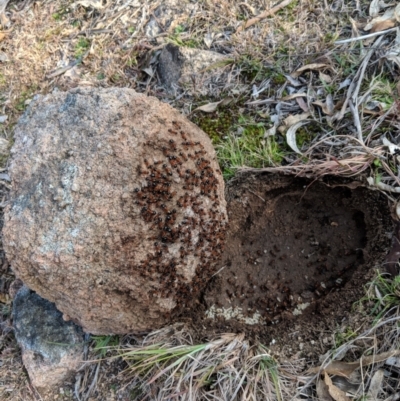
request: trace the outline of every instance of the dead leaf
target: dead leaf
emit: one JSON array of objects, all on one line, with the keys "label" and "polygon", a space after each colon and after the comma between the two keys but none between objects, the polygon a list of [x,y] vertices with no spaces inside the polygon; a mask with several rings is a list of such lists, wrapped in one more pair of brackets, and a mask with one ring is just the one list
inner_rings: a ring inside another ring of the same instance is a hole
[{"label": "dead leaf", "polygon": [[395,21],[391,20],[385,20],[387,21],[382,21],[377,23],[372,27],[371,32],[371,33],[383,31],[390,28],[394,27],[396,25]]},{"label": "dead leaf", "polygon": [[11,303],[10,302],[10,299],[8,295],[9,294],[6,294],[0,293],[0,303],[7,304]]},{"label": "dead leaf", "polygon": [[366,26],[365,24],[364,30],[367,31],[371,30],[376,24],[386,21],[391,20],[395,20],[394,9],[392,8],[387,10],[386,10],[384,14],[375,18],[373,18]]},{"label": "dead leaf", "polygon": [[350,398],[346,396],[346,393],[341,390],[332,383],[332,381],[327,373],[325,371],[324,378],[325,384],[327,385],[330,396],[336,401],[350,401]]},{"label": "dead leaf", "polygon": [[[391,357],[387,359],[385,363],[390,366],[398,367],[399,369],[400,365],[400,358],[398,357]],[[398,203],[399,205],[399,202]]]},{"label": "dead leaf", "polygon": [[286,101],[295,99],[301,97],[307,97],[307,94],[305,93],[296,93],[289,95],[285,96],[282,98],[281,99],[282,101]]},{"label": "dead leaf", "polygon": [[400,4],[399,4],[395,7],[394,11],[394,15],[397,22],[400,22]]},{"label": "dead leaf", "polygon": [[308,123],[305,121],[300,121],[293,125],[287,130],[286,134],[286,138],[288,146],[294,151],[299,154],[303,153],[298,149],[296,141],[296,133],[297,129],[306,124]]},{"label": "dead leaf", "polygon": [[400,150],[400,147],[396,145],[391,142],[385,137],[383,137],[382,140],[383,145],[388,147],[390,154],[392,155],[396,153]]},{"label": "dead leaf", "polygon": [[378,369],[374,374],[371,380],[370,386],[367,395],[366,399],[369,401],[378,401],[378,395],[379,393],[382,389],[382,383],[384,375],[384,370],[382,369]]},{"label": "dead leaf", "polygon": [[380,4],[379,4],[381,0],[372,0],[372,1],[369,8],[369,15],[372,17],[377,17],[379,13],[380,9]]},{"label": "dead leaf", "polygon": [[[400,354],[400,350],[394,350],[375,355],[365,356],[355,362],[351,362],[333,361],[323,369],[326,373],[339,376],[348,377],[357,369],[361,367],[367,366],[371,364],[385,361],[389,358]],[[318,373],[322,368],[322,366],[316,368],[312,368],[308,371],[311,373]],[[400,187],[391,187],[391,192],[400,192]],[[370,185],[375,185],[372,177],[368,177],[367,180]],[[387,184],[379,183],[375,186],[382,187],[378,184],[382,184],[386,187]]]},{"label": "dead leaf", "polygon": [[0,62],[9,62],[10,60],[8,56],[5,52],[0,51]]},{"label": "dead leaf", "polygon": [[365,356],[364,355],[360,360],[362,366],[367,366],[374,363],[379,363],[384,361],[390,357],[400,354],[400,350],[394,350],[386,352],[380,354]]},{"label": "dead leaf", "polygon": [[328,95],[326,99],[326,102],[319,101],[312,102],[312,104],[318,106],[322,109],[323,113],[327,115],[332,116],[334,111],[334,107],[333,100],[331,95]]},{"label": "dead leaf", "polygon": [[301,109],[305,112],[309,112],[309,108],[307,104],[304,100],[303,98],[299,97],[300,98],[296,98],[296,101]]},{"label": "dead leaf", "polygon": [[304,85],[296,79],[291,77],[290,75],[285,75],[286,78],[292,86],[298,87]]},{"label": "dead leaf", "polygon": [[303,113],[295,115],[290,115],[283,120],[283,124],[288,127],[290,127],[298,122],[306,120],[310,115],[310,113],[306,112],[307,113]]},{"label": "dead leaf", "polygon": [[351,24],[352,28],[352,37],[356,37],[360,36],[359,29],[360,28],[362,28],[362,24],[360,27],[360,23],[352,18],[350,17],[349,16],[349,20]]},{"label": "dead leaf", "polygon": [[276,134],[277,126],[275,125],[265,131],[263,137],[264,139],[270,136],[274,136]]},{"label": "dead leaf", "polygon": [[198,107],[192,111],[192,113],[196,111],[201,111],[209,113],[214,112],[219,106],[223,106],[229,104],[233,99],[232,97],[228,97],[218,102],[209,103],[202,106]]},{"label": "dead leaf", "polygon": [[151,77],[153,77],[154,73],[154,71],[150,65],[149,67],[145,68],[142,69],[143,73],[144,72]]},{"label": "dead leaf", "polygon": [[343,82],[341,82],[338,88],[338,90],[340,90],[346,87],[350,86],[351,82],[351,79],[350,78],[346,78]]},{"label": "dead leaf", "polygon": [[304,72],[310,70],[318,70],[327,68],[331,68],[328,64],[318,63],[311,63],[313,64],[308,64],[300,68],[291,74],[290,74],[292,78],[297,78]]},{"label": "dead leaf", "polygon": [[9,182],[11,182],[11,180],[10,176],[6,173],[0,173],[0,180],[5,180]]},{"label": "dead leaf", "polygon": [[214,38],[214,33],[207,33],[204,37],[204,42],[208,48],[210,48],[213,42]]},{"label": "dead leaf", "polygon": [[332,78],[328,75],[323,73],[320,71],[319,72],[319,77],[322,82],[328,83],[328,84],[332,82]]},{"label": "dead leaf", "polygon": [[317,382],[316,387],[316,391],[318,398],[319,401],[333,401],[333,399],[329,393],[328,388],[328,387],[323,380],[319,379]]},{"label": "dead leaf", "polygon": [[337,376],[332,377],[332,379],[334,385],[343,391],[351,394],[356,395],[360,387],[361,383],[359,382],[352,382],[349,380],[343,377]]}]

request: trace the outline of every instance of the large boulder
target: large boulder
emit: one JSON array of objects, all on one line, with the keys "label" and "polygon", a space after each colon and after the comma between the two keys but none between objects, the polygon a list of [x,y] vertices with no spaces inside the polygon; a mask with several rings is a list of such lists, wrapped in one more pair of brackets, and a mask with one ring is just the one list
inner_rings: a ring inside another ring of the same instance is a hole
[{"label": "large boulder", "polygon": [[4,247],[16,275],[35,292],[54,303],[64,316],[83,326],[84,330],[97,334],[124,333],[158,328],[189,306],[214,272],[223,246],[226,222],[226,209],[223,180],[211,142],[205,133],[168,105],[129,89],[78,89],[65,93],[59,92],[35,98],[16,126],[10,169],[12,181],[11,200],[5,211],[5,224],[3,232]]}]

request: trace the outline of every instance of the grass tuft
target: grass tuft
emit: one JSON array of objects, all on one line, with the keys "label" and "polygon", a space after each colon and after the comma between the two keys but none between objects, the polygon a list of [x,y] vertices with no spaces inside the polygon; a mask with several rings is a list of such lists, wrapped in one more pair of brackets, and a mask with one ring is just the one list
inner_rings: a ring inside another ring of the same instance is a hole
[{"label": "grass tuft", "polygon": [[245,340],[243,335],[227,334],[216,340],[201,344],[171,344],[171,336],[164,341],[146,345],[146,339],[141,346],[120,349],[120,355],[129,365],[127,371],[129,375],[137,378],[135,390],[145,394],[157,394],[153,400],[172,399],[177,397],[181,400],[217,399],[222,400],[247,399],[260,399],[281,401],[283,397],[282,373],[278,363],[268,352],[266,348],[260,344],[252,346]]},{"label": "grass tuft", "polygon": [[376,322],[389,313],[396,315],[400,315],[400,276],[391,277],[387,274],[382,273],[378,271],[375,278],[368,286],[365,296],[360,301],[360,305],[365,305],[365,309],[374,317],[374,321]]}]

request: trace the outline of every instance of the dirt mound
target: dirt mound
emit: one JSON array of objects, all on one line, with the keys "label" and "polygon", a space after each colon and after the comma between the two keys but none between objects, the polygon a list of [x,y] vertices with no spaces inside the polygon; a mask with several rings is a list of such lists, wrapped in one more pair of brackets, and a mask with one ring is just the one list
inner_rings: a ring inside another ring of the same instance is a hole
[{"label": "dirt mound", "polygon": [[311,182],[305,179],[267,174],[258,174],[239,178],[230,183],[227,190],[229,225],[226,248],[223,255],[218,274],[214,276],[204,294],[203,303],[205,316],[203,324],[219,331],[246,331],[271,337],[280,333],[280,328],[294,327],[294,323],[305,328],[309,326],[320,327],[326,317],[329,321],[326,325],[332,327],[350,312],[352,304],[360,298],[363,286],[370,278],[369,274],[383,259],[390,244],[390,234],[393,230],[388,201],[380,194],[361,187],[352,190],[342,181]]}]

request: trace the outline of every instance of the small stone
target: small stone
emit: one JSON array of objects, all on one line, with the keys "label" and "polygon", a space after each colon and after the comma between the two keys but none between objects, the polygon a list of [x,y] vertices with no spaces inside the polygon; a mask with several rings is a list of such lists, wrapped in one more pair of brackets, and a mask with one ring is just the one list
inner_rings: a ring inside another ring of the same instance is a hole
[{"label": "small stone", "polygon": [[224,62],[228,58],[216,52],[176,46],[172,44],[168,44],[161,52],[157,71],[160,78],[161,82],[169,92],[173,93],[181,85],[185,86],[185,90],[192,94],[196,93],[204,95],[210,94],[210,83],[221,79],[222,74],[224,74]]},{"label": "small stone", "polygon": [[197,2],[183,2],[180,0],[164,0],[161,5],[154,10],[151,14],[149,22],[146,24],[144,30],[147,37],[154,38],[166,31],[167,33],[173,34],[175,29],[179,26],[178,22],[189,20],[198,8]]},{"label": "small stone", "polygon": [[13,321],[16,339],[22,351],[22,359],[33,386],[42,391],[52,390],[62,384],[72,376],[82,364],[84,340],[82,329],[71,322],[67,323],[63,321],[61,312],[57,310],[54,304],[44,299],[23,285],[15,296],[13,306]]}]

